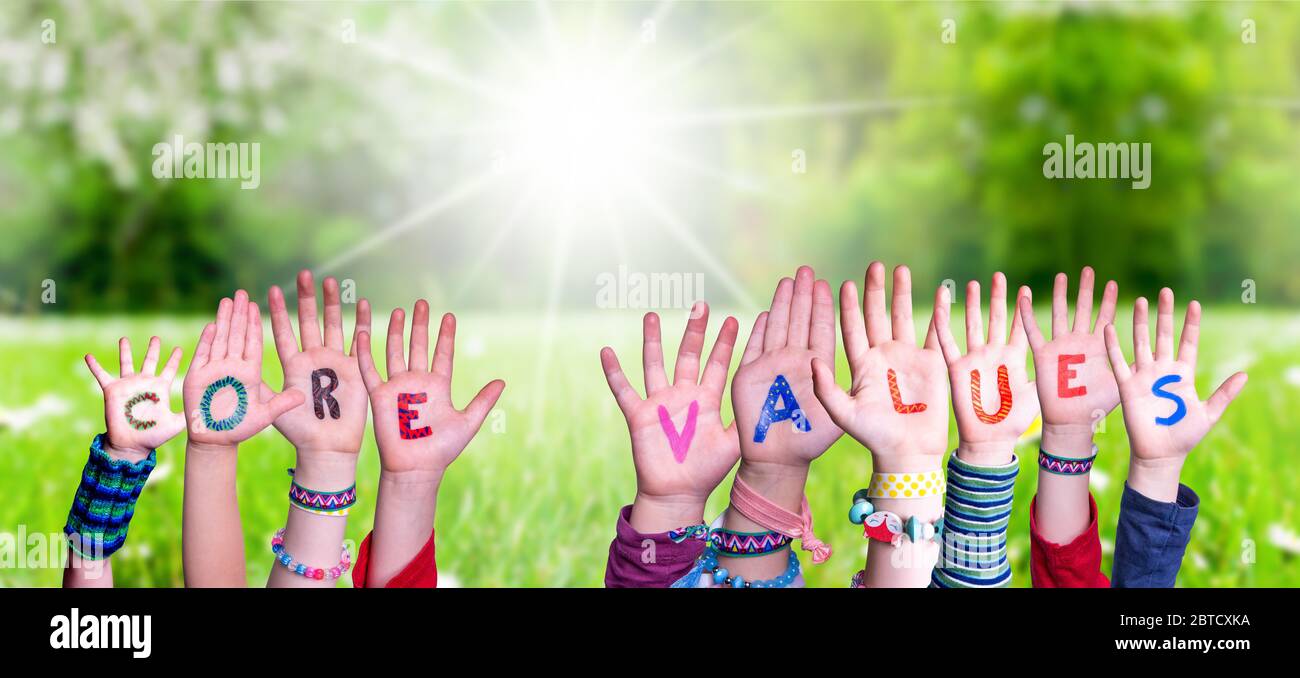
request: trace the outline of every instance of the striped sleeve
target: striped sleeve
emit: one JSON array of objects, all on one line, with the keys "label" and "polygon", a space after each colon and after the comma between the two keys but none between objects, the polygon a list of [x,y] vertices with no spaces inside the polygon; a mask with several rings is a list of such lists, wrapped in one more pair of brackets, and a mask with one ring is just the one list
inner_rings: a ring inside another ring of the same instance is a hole
[{"label": "striped sleeve", "polygon": [[977,466],[961,461],[955,452],[949,457],[947,488],[940,559],[932,574],[931,587],[951,588],[1008,587],[1011,582],[1010,566],[1007,557],[1007,530],[1013,505],[1015,480],[1019,469],[1019,460],[1014,454],[1010,463],[1003,466]]}]

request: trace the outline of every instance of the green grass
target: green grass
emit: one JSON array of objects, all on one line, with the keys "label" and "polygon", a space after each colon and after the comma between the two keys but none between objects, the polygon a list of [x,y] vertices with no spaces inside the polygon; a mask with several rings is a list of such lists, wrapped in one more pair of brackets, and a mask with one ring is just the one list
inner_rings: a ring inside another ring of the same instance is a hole
[{"label": "green grass", "polygon": [[[557,323],[549,363],[543,360],[544,323],[539,315],[462,315],[455,377],[457,402],[463,404],[483,382],[500,375],[510,384],[497,411],[445,479],[437,517],[439,570],[443,577],[465,586],[600,586],[617,510],[634,496],[635,483],[625,425],[603,381],[596,352],[606,342],[616,347],[628,367],[639,364],[639,313],[613,312],[596,315],[567,314]],[[1248,369],[1252,379],[1243,394],[1187,463],[1183,480],[1202,495],[1202,508],[1179,581],[1182,586],[1300,586],[1300,568],[1282,535],[1300,533],[1300,475],[1294,472],[1300,429],[1300,315],[1227,306],[1206,309],[1198,387],[1203,396],[1233,369]],[[92,435],[102,430],[102,401],[80,357],[90,350],[107,366],[114,362],[116,337],[127,334],[142,348],[151,333],[185,347],[187,361],[204,318],[0,319],[0,411],[12,412],[52,396],[68,409],[22,429],[0,428],[0,533],[59,533]],[[159,467],[141,497],[126,548],[112,560],[118,586],[182,586],[180,539],[184,441],[180,437],[159,450]],[[844,518],[852,495],[870,474],[869,455],[846,436],[814,465],[807,490],[821,536],[837,548],[834,559],[804,571],[811,587],[842,587],[861,565],[865,547],[859,530]],[[264,586],[272,563],[267,542],[286,517],[287,469],[293,463],[293,449],[271,428],[240,447],[239,488],[251,586]],[[1115,410],[1101,438],[1093,489],[1098,501],[1107,572],[1128,455],[1121,415]],[[1020,450],[1023,466],[1011,528],[1011,552],[1016,586],[1028,586],[1028,506],[1036,485],[1033,442]],[[358,479],[359,503],[349,520],[348,538],[358,543],[372,524],[379,458],[369,438],[362,452]],[[0,568],[0,586],[57,586],[59,568]],[[724,508],[728,480],[709,502],[709,518]],[[279,384],[278,364],[268,339],[267,380]],[[666,336],[678,335],[685,318],[668,313]]]}]

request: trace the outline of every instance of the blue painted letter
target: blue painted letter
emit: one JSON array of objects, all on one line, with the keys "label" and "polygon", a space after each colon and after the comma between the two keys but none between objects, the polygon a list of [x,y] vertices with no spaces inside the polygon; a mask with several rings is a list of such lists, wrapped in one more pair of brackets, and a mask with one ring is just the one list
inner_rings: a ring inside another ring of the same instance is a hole
[{"label": "blue painted letter", "polygon": [[1185,417],[1187,410],[1184,400],[1179,396],[1163,389],[1169,384],[1181,382],[1181,376],[1175,375],[1167,375],[1156,380],[1152,387],[1152,395],[1174,401],[1176,407],[1173,413],[1167,417],[1155,417],[1156,424],[1167,426],[1173,425]]},{"label": "blue painted letter", "polygon": [[[811,430],[811,425],[800,408],[787,380],[783,375],[778,375],[770,389],[754,433],[754,442],[761,443],[765,440],[769,428],[771,424],[787,420],[793,420],[795,428],[800,431],[806,432]],[[783,408],[778,410],[777,406],[778,400],[782,403]]]}]

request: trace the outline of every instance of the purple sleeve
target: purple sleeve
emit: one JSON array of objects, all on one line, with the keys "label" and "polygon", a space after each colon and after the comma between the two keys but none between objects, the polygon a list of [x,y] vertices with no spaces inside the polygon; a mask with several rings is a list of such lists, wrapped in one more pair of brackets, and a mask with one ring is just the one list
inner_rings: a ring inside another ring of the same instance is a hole
[{"label": "purple sleeve", "polygon": [[686,573],[704,549],[704,542],[692,539],[677,544],[667,537],[667,533],[642,534],[633,529],[628,521],[632,507],[628,505],[622,508],[619,515],[616,536],[610,546],[605,577],[606,588],[667,588]]}]

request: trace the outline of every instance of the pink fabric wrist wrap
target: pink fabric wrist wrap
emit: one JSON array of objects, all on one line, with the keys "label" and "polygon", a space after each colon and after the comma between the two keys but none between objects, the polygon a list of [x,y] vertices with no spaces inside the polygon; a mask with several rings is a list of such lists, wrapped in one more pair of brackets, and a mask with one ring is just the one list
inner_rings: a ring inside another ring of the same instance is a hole
[{"label": "pink fabric wrist wrap", "polygon": [[817,539],[813,531],[813,519],[806,496],[802,498],[801,514],[794,514],[764,498],[747,485],[738,475],[734,480],[731,496],[731,506],[743,515],[763,527],[780,533],[793,539],[799,539],[803,550],[812,552],[813,564],[820,564],[832,555],[832,547]]}]

